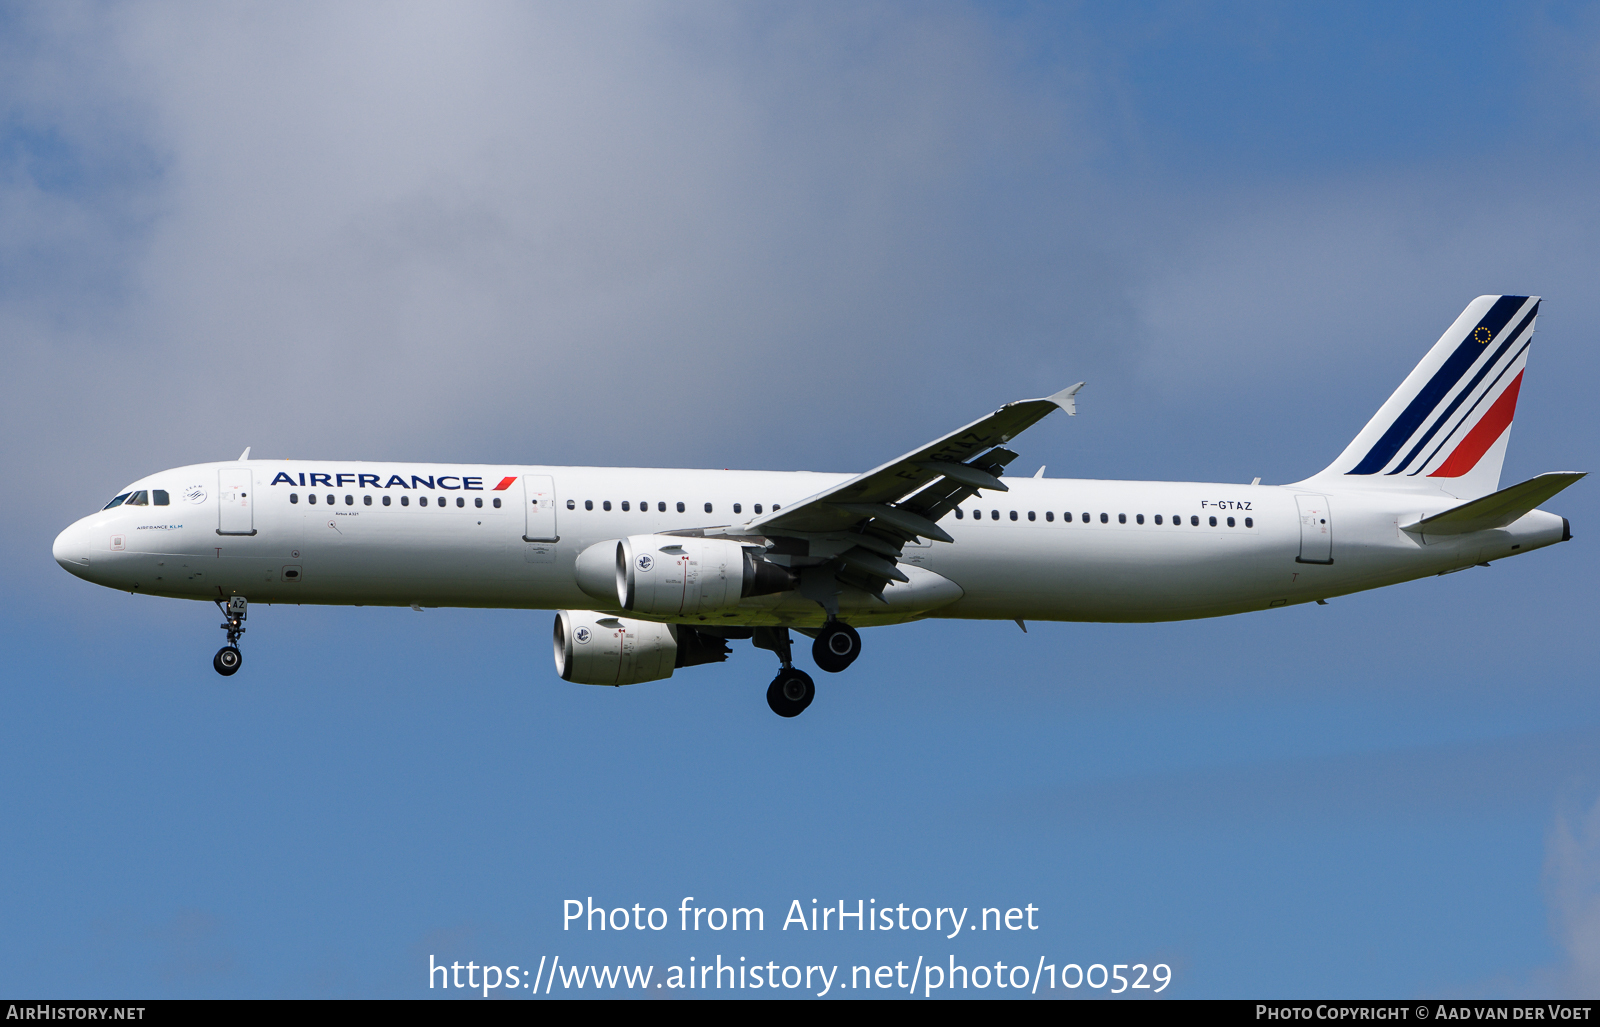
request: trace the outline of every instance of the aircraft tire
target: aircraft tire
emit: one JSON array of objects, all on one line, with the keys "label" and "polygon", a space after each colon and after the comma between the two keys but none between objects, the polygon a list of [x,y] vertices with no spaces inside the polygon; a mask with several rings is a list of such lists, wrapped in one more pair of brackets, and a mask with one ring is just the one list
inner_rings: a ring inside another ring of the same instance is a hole
[{"label": "aircraft tire", "polygon": [[215,654],[213,662],[214,669],[222,676],[231,676],[239,670],[242,664],[242,653],[237,647],[229,645],[222,648]]},{"label": "aircraft tire", "polygon": [[811,677],[802,671],[791,668],[780,671],[767,690],[767,700],[770,708],[781,717],[790,718],[797,716],[807,708],[814,699],[815,689]]},{"label": "aircraft tire", "polygon": [[812,651],[814,661],[819,668],[830,673],[838,673],[849,667],[861,653],[861,639],[855,629],[841,622],[832,622],[825,625],[814,641]]}]

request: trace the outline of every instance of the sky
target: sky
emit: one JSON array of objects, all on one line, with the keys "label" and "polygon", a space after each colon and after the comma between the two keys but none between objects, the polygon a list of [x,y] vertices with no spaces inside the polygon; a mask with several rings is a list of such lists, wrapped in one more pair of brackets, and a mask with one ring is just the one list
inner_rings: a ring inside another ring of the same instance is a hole
[{"label": "sky", "polygon": [[[1019,440],[1017,474],[1290,483],[1331,461],[1469,300],[1487,292],[1546,297],[1502,481],[1600,464],[1592,397],[1600,303],[1600,13],[1583,3],[706,4],[55,4],[0,7],[0,466],[17,487],[0,547],[12,584],[0,599],[0,868],[0,993],[42,997],[429,997],[429,957],[484,965],[761,963],[1165,964],[1173,997],[1593,997],[1600,988],[1600,742],[1590,482],[1546,505],[1571,519],[1574,542],[1512,561],[1303,608],[1167,625],[935,622],[866,631],[864,656],[791,722],[765,709],[772,657],[741,645],[730,661],[617,691],[568,685],[552,670],[548,612],[279,607],[252,610],[243,672],[224,681],[208,665],[221,634],[212,606],[117,593],[71,578],[49,558],[53,536],[143,474],[252,451],[262,457],[862,471],[1006,403],[1087,379],[1075,419],[1049,418]],[[793,901],[930,908],[1038,907],[1039,930],[948,939],[918,930],[828,937],[779,926]],[[687,895],[699,906],[763,908],[761,934],[562,930],[566,899],[676,911]]]}]

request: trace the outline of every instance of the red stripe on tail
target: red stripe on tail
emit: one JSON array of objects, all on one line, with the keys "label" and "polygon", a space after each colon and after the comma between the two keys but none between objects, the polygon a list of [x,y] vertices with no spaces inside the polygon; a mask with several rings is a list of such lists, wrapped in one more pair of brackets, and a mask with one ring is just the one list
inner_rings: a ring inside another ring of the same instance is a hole
[{"label": "red stripe on tail", "polygon": [[1522,379],[1522,371],[1516,377],[1446,460],[1430,477],[1459,477],[1471,471],[1486,452],[1500,437],[1512,422]]},{"label": "red stripe on tail", "polygon": [[499,491],[507,489],[517,480],[517,476],[509,476],[502,479],[498,485],[496,485],[492,491]]}]

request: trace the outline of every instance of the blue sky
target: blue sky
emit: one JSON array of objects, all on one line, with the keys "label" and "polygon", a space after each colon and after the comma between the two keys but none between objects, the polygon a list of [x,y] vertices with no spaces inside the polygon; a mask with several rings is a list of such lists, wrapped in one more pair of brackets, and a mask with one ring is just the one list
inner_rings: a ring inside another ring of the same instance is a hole
[{"label": "blue sky", "polygon": [[[854,470],[871,466],[1006,401],[1087,379],[1077,418],[1044,421],[1023,440],[1020,474],[1291,482],[1330,461],[1470,298],[1492,291],[1546,296],[1503,480],[1599,463],[1594,419],[1600,22],[1587,4],[1241,5],[1124,4],[250,6],[57,5],[0,14],[0,456],[13,490],[3,646],[0,989],[40,996],[425,996],[427,956],[529,966],[541,957],[663,965],[734,956],[831,965],[917,959],[1170,964],[1179,996],[1594,995],[1600,971],[1600,707],[1594,694],[1592,486],[1582,482],[1549,505],[1573,520],[1574,543],[1482,569],[1277,613],[1172,625],[934,623],[867,632],[865,656],[791,723],[764,708],[771,658],[742,646],[728,663],[622,691],[565,685],[552,672],[546,612],[283,608],[253,610],[244,672],[224,682],[208,666],[220,635],[210,606],[114,594],[68,577],[48,557],[53,534],[142,473],[235,455]],[[755,940],[645,932],[622,940],[561,931],[562,899],[675,908],[684,895],[779,917],[792,899],[1041,908],[1039,932],[948,941],[914,933],[819,940],[770,928]]]}]

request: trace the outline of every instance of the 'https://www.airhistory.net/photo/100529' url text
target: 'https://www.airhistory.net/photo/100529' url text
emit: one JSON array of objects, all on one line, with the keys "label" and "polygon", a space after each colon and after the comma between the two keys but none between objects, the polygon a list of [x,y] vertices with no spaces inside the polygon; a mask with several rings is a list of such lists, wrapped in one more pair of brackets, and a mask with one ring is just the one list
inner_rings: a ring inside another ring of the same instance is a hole
[{"label": "'https://www.airhistory.net/photo/100529' url text", "polygon": [[[469,990],[484,997],[652,990],[721,991],[774,991],[821,996],[844,990],[892,992],[926,997],[954,992],[1018,995],[1057,994],[1149,995],[1163,992],[1172,982],[1172,969],[1167,963],[1035,958],[1012,962],[979,962],[968,957],[915,955],[891,963],[797,964],[714,952],[688,956],[671,965],[605,964],[546,955],[522,964],[485,964],[429,954],[428,989]],[[830,934],[872,931],[937,932],[949,941],[971,936],[1040,931],[1042,926],[1040,906],[984,907],[881,905],[873,898],[823,904],[792,899],[782,919],[769,918],[779,933]],[[685,896],[672,913],[663,907],[597,905],[592,898],[562,900],[561,930],[620,935],[666,931],[746,934],[768,931],[769,919],[762,906],[697,905],[694,896]]]}]

